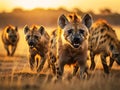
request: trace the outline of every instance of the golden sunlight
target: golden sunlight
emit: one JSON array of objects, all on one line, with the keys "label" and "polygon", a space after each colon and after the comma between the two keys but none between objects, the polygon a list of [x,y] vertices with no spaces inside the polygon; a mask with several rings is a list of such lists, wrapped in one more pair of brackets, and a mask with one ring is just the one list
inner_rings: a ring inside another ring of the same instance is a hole
[{"label": "golden sunlight", "polygon": [[[20,0],[16,0],[16,2],[13,2],[13,4],[21,7],[25,9],[32,9],[38,7],[47,8],[56,6],[56,2],[56,0],[26,0],[22,1]],[[57,2],[57,3],[61,3],[59,2]]]},{"label": "golden sunlight", "polygon": [[29,10],[36,8],[43,8],[47,9],[52,8],[56,9],[62,7],[67,8],[65,9],[71,10],[75,8],[77,8],[81,10],[86,11],[91,10],[97,12],[101,9],[106,8],[108,8],[116,12],[120,12],[120,4],[119,6],[120,1],[118,0],[113,0],[115,1],[111,0],[0,0],[0,13],[1,11],[5,11],[9,12],[13,10],[14,8],[18,7]]}]

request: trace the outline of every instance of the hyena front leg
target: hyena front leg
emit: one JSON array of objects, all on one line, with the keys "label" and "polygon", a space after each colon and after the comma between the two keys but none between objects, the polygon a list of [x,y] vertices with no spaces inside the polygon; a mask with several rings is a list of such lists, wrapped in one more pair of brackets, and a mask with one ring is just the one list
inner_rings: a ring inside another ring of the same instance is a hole
[{"label": "hyena front leg", "polygon": [[79,68],[79,65],[77,63],[73,68],[73,76],[75,76]]},{"label": "hyena front leg", "polygon": [[7,52],[7,56],[10,56],[10,53],[8,45],[4,45],[5,48]]},{"label": "hyena front leg", "polygon": [[54,56],[51,52],[49,62],[49,66],[47,67],[52,68],[53,75],[54,74],[56,74],[56,68],[55,64],[56,60],[56,56]]},{"label": "hyena front leg", "polygon": [[111,56],[110,58],[109,69],[111,69],[114,62],[114,60]]},{"label": "hyena front leg", "polygon": [[14,54],[16,49],[16,45],[14,46],[12,46],[12,49],[11,56],[15,55]]},{"label": "hyena front leg", "polygon": [[88,74],[87,70],[88,68],[86,64],[79,64],[80,66],[79,65],[80,69],[80,79],[83,79],[87,78]]},{"label": "hyena front leg", "polygon": [[40,72],[42,70],[46,60],[46,56],[42,57],[41,56],[40,65],[38,67],[37,72]]},{"label": "hyena front leg", "polygon": [[90,54],[90,58],[91,62],[90,70],[94,70],[94,69],[96,65],[94,59],[95,56],[93,52],[91,50]]},{"label": "hyena front leg", "polygon": [[55,63],[51,63],[49,60],[48,64],[48,68],[51,69],[52,69],[52,73],[55,74],[56,74],[56,68]]},{"label": "hyena front leg", "polygon": [[57,79],[62,80],[62,76],[64,71],[64,66],[65,64],[61,62],[62,63],[58,62],[60,63],[57,63],[56,68],[56,73]]},{"label": "hyena front leg", "polygon": [[34,68],[35,59],[35,55],[30,55],[29,57],[29,61],[31,70],[35,69]]},{"label": "hyena front leg", "polygon": [[104,70],[105,73],[108,74],[109,74],[109,68],[107,64],[106,59],[107,56],[104,54],[102,54],[101,57],[102,63]]}]

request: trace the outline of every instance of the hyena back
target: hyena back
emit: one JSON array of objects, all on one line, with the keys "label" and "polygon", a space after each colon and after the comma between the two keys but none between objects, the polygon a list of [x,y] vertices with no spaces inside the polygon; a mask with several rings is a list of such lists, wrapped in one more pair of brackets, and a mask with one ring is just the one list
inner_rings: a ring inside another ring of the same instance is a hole
[{"label": "hyena back", "polygon": [[[115,59],[117,63],[120,64],[120,43],[115,32],[115,30],[113,30],[113,28],[104,20],[99,20],[95,22],[91,28],[90,32],[89,43],[89,47],[91,60],[91,64],[90,68],[92,71],[95,67],[95,63],[94,58],[96,54],[100,54],[100,55],[102,62],[103,67],[106,74],[107,73],[108,75],[109,71],[109,68],[111,68],[113,64],[113,63]],[[108,56],[110,56],[110,61],[109,66],[107,65],[106,58]]]},{"label": "hyena back", "polygon": [[[19,40],[19,37],[18,28],[11,25],[7,26],[6,27],[3,31],[2,34],[2,39],[4,46],[5,50],[6,49],[8,57],[9,56],[13,56],[16,50],[17,45]],[[11,46],[11,49],[8,47]]]},{"label": "hyena back", "polygon": [[56,45],[56,59],[58,59],[56,63],[57,64],[56,69],[57,78],[63,78],[61,77],[64,71],[64,67],[66,64],[71,65],[71,64],[73,65],[74,64],[79,66],[80,68],[80,77],[83,78],[84,73],[87,73],[87,69],[86,62],[87,58],[88,44],[89,29],[92,23],[92,19],[90,15],[88,14],[87,14],[81,19],[77,14],[73,14],[73,15],[72,19],[70,19],[64,15],[61,15],[58,19],[58,25],[59,27],[56,32],[57,33],[56,42],[55,41]]},{"label": "hyena back", "polygon": [[35,58],[37,54],[38,55],[41,57],[40,64],[38,65],[37,72],[40,72],[42,69],[46,60],[48,57],[49,43],[49,36],[47,32],[46,32],[44,27],[42,26],[38,27],[37,25],[33,25],[30,29],[30,27],[26,25],[24,29],[25,37],[26,35],[26,40],[29,46],[29,54],[30,52],[29,61],[31,70],[35,69],[34,68],[34,65],[38,58]]}]

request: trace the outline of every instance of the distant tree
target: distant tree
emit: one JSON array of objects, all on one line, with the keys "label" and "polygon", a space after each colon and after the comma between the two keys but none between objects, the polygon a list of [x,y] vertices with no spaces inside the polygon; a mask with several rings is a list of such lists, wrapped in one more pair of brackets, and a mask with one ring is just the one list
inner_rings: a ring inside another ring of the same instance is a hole
[{"label": "distant tree", "polygon": [[106,8],[105,9],[101,9],[100,12],[102,15],[107,15],[112,14],[112,11],[110,9]]},{"label": "distant tree", "polygon": [[21,8],[15,8],[15,10],[14,8],[12,12],[21,12],[25,11]]},{"label": "distant tree", "polygon": [[61,7],[57,9],[59,10],[58,11],[66,12],[68,11],[64,8],[66,7]]},{"label": "distant tree", "polygon": [[86,12],[92,15],[96,15],[95,14],[92,10],[90,10],[88,11]]},{"label": "distant tree", "polygon": [[80,15],[84,14],[83,13],[80,9],[76,8],[74,8],[73,11],[74,12],[78,13]]}]

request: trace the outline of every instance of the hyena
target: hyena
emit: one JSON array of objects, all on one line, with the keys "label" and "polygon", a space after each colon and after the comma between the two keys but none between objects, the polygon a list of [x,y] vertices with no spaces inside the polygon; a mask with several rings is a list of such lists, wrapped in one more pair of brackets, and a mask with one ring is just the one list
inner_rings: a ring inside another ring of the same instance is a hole
[{"label": "hyena", "polygon": [[[56,53],[56,59],[59,59],[56,62],[56,73],[57,78],[61,79],[62,77],[63,71],[64,73],[64,67],[66,64],[71,65],[71,64],[76,66],[77,64],[79,68],[80,66],[80,77],[83,78],[85,72],[86,74],[87,72],[87,67],[86,62],[87,58],[88,44],[89,29],[92,24],[92,17],[88,14],[87,14],[81,19],[77,14],[73,14],[72,17],[72,19],[70,19],[71,17],[69,18],[63,14],[64,15],[61,15],[58,19],[58,27],[57,31],[54,31],[56,35],[56,43],[53,39],[52,43],[55,43],[50,45],[52,45],[56,44],[55,49],[56,47],[56,49],[55,53],[53,55]],[[54,60],[53,58],[52,60]]]},{"label": "hyena", "polygon": [[[35,69],[34,68],[34,65],[36,61],[38,66],[37,69],[37,72],[40,72],[42,69],[47,58],[48,58],[49,44],[49,38],[50,38],[48,34],[43,26],[40,26],[40,27],[36,25],[33,25],[30,29],[30,27],[26,25],[24,29],[24,32],[26,36],[26,40],[29,46],[29,54],[30,52],[29,61],[31,70]],[[38,65],[38,58],[35,58],[37,54],[38,55],[41,57],[40,64]]]},{"label": "hyena", "polygon": [[[95,55],[100,54],[100,56],[104,70],[105,73],[109,74],[109,69],[112,67],[114,60],[119,64],[120,64],[120,41],[119,41],[115,32],[115,30],[113,30],[113,28],[104,20],[99,20],[95,22],[92,26],[90,30],[89,45],[90,54],[91,60],[91,64],[90,69],[93,70],[94,70],[95,66],[95,62],[94,59]],[[108,56],[110,57],[110,61],[109,66],[107,65],[106,58]]]},{"label": "hyena", "polygon": [[[9,26],[5,26],[7,27],[3,30],[2,35],[2,39],[4,46],[5,50],[6,49],[8,57],[9,56],[13,56],[16,50],[17,45],[19,40],[19,34],[17,26],[15,27],[11,25],[7,25]],[[10,45],[11,47],[12,48],[9,47]]]},{"label": "hyena", "polygon": [[49,57],[48,64],[48,68],[52,68],[53,74],[56,74],[56,68],[55,64],[57,59],[56,54],[57,56],[57,44],[56,46],[57,42],[57,29],[56,29],[52,32],[50,40],[50,46]]}]

